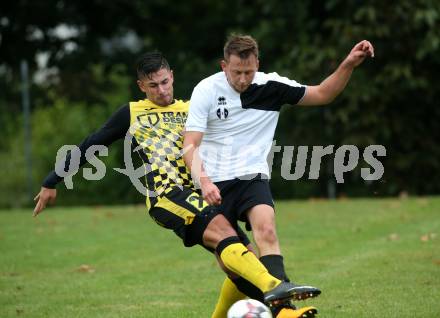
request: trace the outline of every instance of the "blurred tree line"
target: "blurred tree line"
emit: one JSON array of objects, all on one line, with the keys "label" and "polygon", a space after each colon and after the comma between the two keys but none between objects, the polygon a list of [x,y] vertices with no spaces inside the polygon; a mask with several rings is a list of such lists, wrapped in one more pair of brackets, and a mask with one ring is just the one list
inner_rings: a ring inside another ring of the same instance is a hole
[{"label": "blurred tree line", "polygon": [[[260,43],[260,69],[267,72],[275,71],[305,84],[317,84],[332,72],[358,41],[368,38],[375,47],[376,57],[367,61],[355,71],[346,90],[328,107],[283,109],[276,135],[277,145],[323,145],[357,145],[361,151],[360,166],[345,175],[345,184],[337,184],[333,175],[333,156],[327,156],[322,165],[319,180],[307,180],[308,168],[304,177],[296,181],[284,181],[280,175],[281,154],[275,154],[272,184],[275,198],[324,197],[331,191],[338,196],[375,196],[396,195],[403,191],[416,195],[439,194],[440,185],[433,177],[440,174],[440,149],[436,141],[440,111],[439,103],[440,45],[440,2],[435,0],[402,0],[398,2],[343,0],[315,1],[279,1],[257,0],[215,1],[199,0],[184,2],[166,0],[102,1],[96,0],[64,1],[58,0],[30,1],[1,1],[0,8],[0,168],[0,206],[18,206],[31,204],[26,188],[25,143],[32,146],[32,171],[33,189],[36,194],[44,177],[53,168],[57,151],[62,145],[78,143],[91,132],[99,128],[110,114],[127,101],[143,98],[136,85],[134,67],[136,58],[145,51],[157,49],[165,53],[175,72],[175,97],[188,99],[195,84],[204,77],[218,71],[225,38],[232,32],[252,34]],[[60,184],[59,204],[118,204],[142,201],[142,197],[132,186],[129,179],[111,169],[124,167],[122,142],[111,146],[108,158],[102,158],[108,167],[106,177],[99,181],[85,181],[79,172],[74,178],[74,191],[68,191]],[[369,167],[362,162],[362,150],[373,143],[386,146],[388,156],[379,158],[386,170],[381,180],[366,183],[360,176],[360,167]],[[24,140],[21,98],[20,63],[23,59],[29,63],[31,78],[32,140]]]}]

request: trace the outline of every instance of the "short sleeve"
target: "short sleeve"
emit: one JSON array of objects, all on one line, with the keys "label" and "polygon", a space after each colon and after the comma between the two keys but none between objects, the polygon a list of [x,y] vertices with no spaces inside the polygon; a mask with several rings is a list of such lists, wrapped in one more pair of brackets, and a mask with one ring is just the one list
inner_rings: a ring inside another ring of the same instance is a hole
[{"label": "short sleeve", "polygon": [[287,85],[284,90],[282,90],[283,103],[292,105],[296,105],[304,96],[306,91],[307,86],[299,83],[296,81],[280,75],[278,73],[275,72],[268,74],[271,81],[275,81],[279,83],[282,83]]},{"label": "short sleeve", "polygon": [[188,117],[186,122],[185,131],[192,131],[205,132],[207,125],[208,118],[209,112],[211,105],[211,100],[209,90],[200,83],[194,88],[190,101]]},{"label": "short sleeve", "polygon": [[302,99],[305,93],[306,87],[293,80],[280,76],[276,73],[259,73],[257,80],[248,87],[240,96],[241,101],[244,108],[250,108],[262,110],[279,111],[284,104],[295,105]]}]

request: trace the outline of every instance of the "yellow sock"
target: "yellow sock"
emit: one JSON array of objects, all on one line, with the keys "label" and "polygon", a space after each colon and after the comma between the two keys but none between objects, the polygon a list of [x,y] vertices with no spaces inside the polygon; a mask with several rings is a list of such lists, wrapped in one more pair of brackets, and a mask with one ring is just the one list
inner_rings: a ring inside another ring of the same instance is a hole
[{"label": "yellow sock", "polygon": [[223,283],[222,288],[214,312],[210,318],[225,318],[227,314],[228,309],[237,301],[246,298],[246,295],[240,292],[230,278],[226,277]]},{"label": "yellow sock", "polygon": [[227,268],[250,282],[260,289],[264,293],[278,285],[281,281],[269,274],[266,268],[251,251],[249,251],[242,243],[233,243],[224,248],[219,256],[223,263]]}]

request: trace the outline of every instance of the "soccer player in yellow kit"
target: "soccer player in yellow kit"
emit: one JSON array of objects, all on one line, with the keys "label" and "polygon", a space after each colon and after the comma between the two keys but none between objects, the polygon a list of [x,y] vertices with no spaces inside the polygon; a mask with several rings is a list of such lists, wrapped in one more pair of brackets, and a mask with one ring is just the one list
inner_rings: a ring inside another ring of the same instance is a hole
[{"label": "soccer player in yellow kit", "polygon": [[[160,52],[151,52],[144,55],[139,59],[137,69],[137,83],[141,91],[146,94],[146,99],[126,104],[116,111],[100,129],[83,140],[79,147],[81,154],[79,167],[87,162],[85,154],[89,146],[100,145],[108,146],[115,141],[123,138],[129,133],[132,145],[142,159],[146,169],[146,183],[148,190],[146,197],[147,210],[152,218],[162,227],[173,230],[182,240],[184,245],[189,247],[197,244],[216,254],[221,266],[227,274],[250,282],[263,293],[265,303],[292,297],[296,292],[291,284],[278,279],[268,273],[267,269],[247,247],[250,243],[247,237],[239,228],[231,226],[218,208],[207,204],[194,188],[190,172],[183,161],[182,152],[183,139],[182,134],[188,111],[188,103],[173,97],[173,73],[168,63]],[[39,192],[35,198],[34,217],[44,210],[48,203],[54,203],[57,194],[55,185],[64,179],[53,170],[45,179]],[[245,296],[236,290],[231,297],[230,291],[223,307]],[[72,157],[68,154],[65,160],[65,170],[69,171],[69,167]],[[219,317],[224,313],[225,307],[213,313]]]}]

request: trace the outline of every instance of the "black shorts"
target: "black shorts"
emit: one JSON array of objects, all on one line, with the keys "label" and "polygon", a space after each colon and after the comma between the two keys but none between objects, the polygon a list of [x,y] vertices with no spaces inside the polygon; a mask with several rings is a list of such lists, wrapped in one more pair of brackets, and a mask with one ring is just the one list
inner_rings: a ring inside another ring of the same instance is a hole
[{"label": "black shorts", "polygon": [[250,226],[247,217],[246,212],[253,207],[260,204],[265,204],[274,207],[274,203],[270,189],[269,182],[265,176],[258,174],[258,175],[248,180],[242,180],[237,178],[232,180],[223,181],[215,183],[221,192],[222,199],[222,203],[220,207],[221,211],[232,224],[236,223],[238,220],[246,222],[246,228],[250,231]]},{"label": "black shorts", "polygon": [[[165,228],[173,230],[182,240],[184,245],[188,247],[198,244],[203,246],[203,234],[210,221],[219,213],[218,207],[211,206],[203,200],[202,196],[197,192],[189,188],[183,187],[182,189],[176,186],[169,192],[160,197],[157,203],[150,209],[149,214],[157,224]],[[244,245],[251,243],[245,233],[238,227],[234,227]],[[205,247],[212,252],[212,249]]]}]

